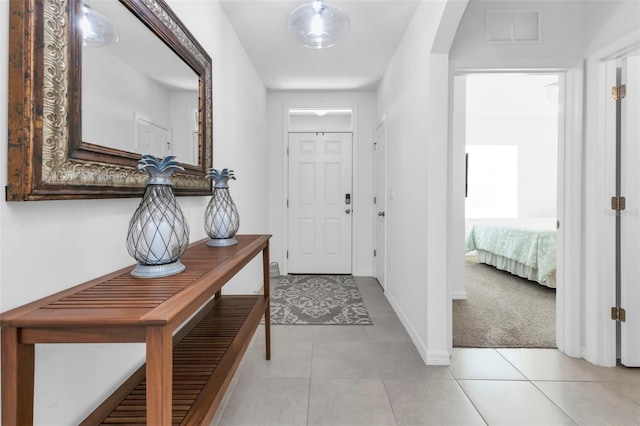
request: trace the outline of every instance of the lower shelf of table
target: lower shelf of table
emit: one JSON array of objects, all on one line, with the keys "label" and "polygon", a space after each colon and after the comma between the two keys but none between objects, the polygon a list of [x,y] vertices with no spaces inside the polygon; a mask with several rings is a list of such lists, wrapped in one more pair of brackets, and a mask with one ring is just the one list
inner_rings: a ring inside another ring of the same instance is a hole
[{"label": "lower shelf of table", "polygon": [[[174,345],[173,357],[173,381],[172,420],[174,425],[199,425],[206,424],[212,419],[226,389],[268,305],[268,299],[261,296],[224,296],[215,301],[210,311],[194,325],[184,327],[192,329]],[[144,377],[145,369],[144,365],[134,374],[82,423],[83,425],[104,424],[146,425],[146,381]]]}]

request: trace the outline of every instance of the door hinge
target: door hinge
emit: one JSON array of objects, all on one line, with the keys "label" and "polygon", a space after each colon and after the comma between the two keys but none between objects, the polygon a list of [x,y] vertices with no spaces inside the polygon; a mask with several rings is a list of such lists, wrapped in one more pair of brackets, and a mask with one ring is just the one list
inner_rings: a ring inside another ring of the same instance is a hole
[{"label": "door hinge", "polygon": [[289,148],[287,145],[286,150],[286,154],[288,157],[289,153]]},{"label": "door hinge", "polygon": [[290,252],[286,251],[286,259],[290,258],[289,257],[289,253]]},{"label": "door hinge", "polygon": [[625,322],[626,320],[626,310],[620,307],[612,307],[611,310],[611,319],[615,321]]},{"label": "door hinge", "polygon": [[289,201],[287,198],[286,202],[286,206],[288,209],[289,205]]},{"label": "door hinge", "polygon": [[373,255],[375,258],[377,256],[377,252],[374,248]]},{"label": "door hinge", "polygon": [[560,229],[560,221],[558,220],[556,220],[556,229]]},{"label": "door hinge", "polygon": [[613,86],[611,90],[611,92],[613,100],[620,100],[626,97],[626,85],[621,85],[619,86]]},{"label": "door hinge", "polygon": [[626,201],[625,197],[621,196],[615,196],[611,197],[611,206],[612,210],[620,211],[625,210],[626,206]]},{"label": "door hinge", "polygon": [[377,198],[375,195],[373,198],[373,203],[376,204],[377,204]]}]

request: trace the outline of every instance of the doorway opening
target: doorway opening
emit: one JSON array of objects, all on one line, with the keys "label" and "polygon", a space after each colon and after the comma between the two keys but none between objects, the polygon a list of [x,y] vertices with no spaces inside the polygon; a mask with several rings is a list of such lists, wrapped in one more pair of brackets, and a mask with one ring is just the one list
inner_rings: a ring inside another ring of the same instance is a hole
[{"label": "doorway opening", "polygon": [[464,92],[455,97],[455,101],[464,103],[464,108],[454,106],[454,126],[464,139],[464,174],[465,272],[453,303],[453,347],[556,347],[556,220],[558,216],[558,158],[561,123],[559,119],[558,96],[561,76],[556,73],[505,72],[483,73],[456,76],[455,90]]}]

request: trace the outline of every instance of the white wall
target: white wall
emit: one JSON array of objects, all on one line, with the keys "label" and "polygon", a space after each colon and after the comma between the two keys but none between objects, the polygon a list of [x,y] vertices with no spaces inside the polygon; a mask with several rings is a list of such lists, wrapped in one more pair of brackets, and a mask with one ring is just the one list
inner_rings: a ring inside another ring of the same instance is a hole
[{"label": "white wall", "polygon": [[374,131],[377,124],[375,113],[375,94],[367,92],[354,93],[328,92],[313,92],[309,93],[295,92],[273,92],[268,94],[268,116],[269,130],[268,137],[269,151],[267,161],[269,168],[269,230],[273,235],[271,249],[271,260],[279,263],[282,275],[287,272],[285,254],[287,249],[286,208],[287,180],[287,161],[285,150],[288,135],[287,112],[289,108],[353,108],[354,114],[353,143],[353,213],[353,246],[352,273],[357,276],[373,276],[374,223],[373,194],[374,189],[373,152]]},{"label": "white wall", "polygon": [[388,191],[386,205],[388,271],[386,277],[386,295],[411,337],[422,357],[428,364],[449,364],[447,325],[450,321],[450,311],[447,301],[447,208],[448,193],[447,172],[448,145],[447,140],[448,58],[446,54],[432,54],[431,51],[445,6],[445,2],[422,2],[382,81],[378,91],[378,117],[386,114],[387,132],[387,167]]},{"label": "white wall", "polygon": [[[128,222],[140,199],[126,199],[0,203],[0,309],[4,311],[104,274],[133,263],[126,250],[125,241]],[[214,166],[235,168],[238,178],[232,185],[231,191],[241,216],[241,233],[266,233],[268,226],[265,211],[267,205],[266,124],[266,90],[217,2],[170,0],[170,5],[213,58],[214,82]],[[142,345],[38,345],[36,349],[35,425],[77,425],[141,360],[144,354]],[[180,197],[179,202],[191,227],[191,241],[205,237],[202,221],[208,197]],[[9,0],[0,0],[0,87],[7,87]],[[255,262],[224,289],[230,292],[252,292],[261,282],[260,264]],[[0,158],[7,159],[7,91],[1,91],[0,96]],[[7,184],[7,169],[5,160],[0,162],[0,188]]]},{"label": "white wall", "polygon": [[[477,69],[488,68],[565,68],[573,66],[577,61],[581,60],[585,44],[584,37],[585,20],[584,4],[591,1],[488,1],[476,0],[469,3],[451,48],[450,55],[453,69],[473,68]],[[514,45],[486,44],[484,31],[485,11],[494,9],[539,10],[542,15],[542,42],[533,44],[518,44]]]},{"label": "white wall", "polygon": [[585,35],[587,40],[585,56],[633,32],[638,32],[640,24],[640,3],[636,0],[624,0],[606,1],[603,0],[599,1],[585,1],[585,26],[587,30]]}]

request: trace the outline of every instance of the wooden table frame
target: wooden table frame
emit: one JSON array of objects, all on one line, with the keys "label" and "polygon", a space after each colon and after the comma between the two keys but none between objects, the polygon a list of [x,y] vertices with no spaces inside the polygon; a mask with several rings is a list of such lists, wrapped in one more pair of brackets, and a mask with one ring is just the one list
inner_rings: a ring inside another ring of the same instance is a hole
[{"label": "wooden table frame", "polygon": [[[0,315],[1,337],[1,383],[2,425],[20,426],[33,424],[35,344],[50,343],[146,343],[146,373],[147,387],[146,398],[147,424],[160,426],[172,424],[172,392],[173,332],[202,307],[216,297],[221,298],[221,287],[262,251],[264,294],[259,300],[260,314],[264,313],[266,348],[266,359],[270,359],[269,256],[269,235],[239,235],[237,246],[218,248],[207,247],[205,239],[192,244],[180,260],[187,266],[185,272],[174,276],[156,279],[136,279],[129,276],[132,266],[9,311]],[[231,375],[241,359],[236,359],[228,370]],[[255,328],[245,334],[250,338]]]}]

